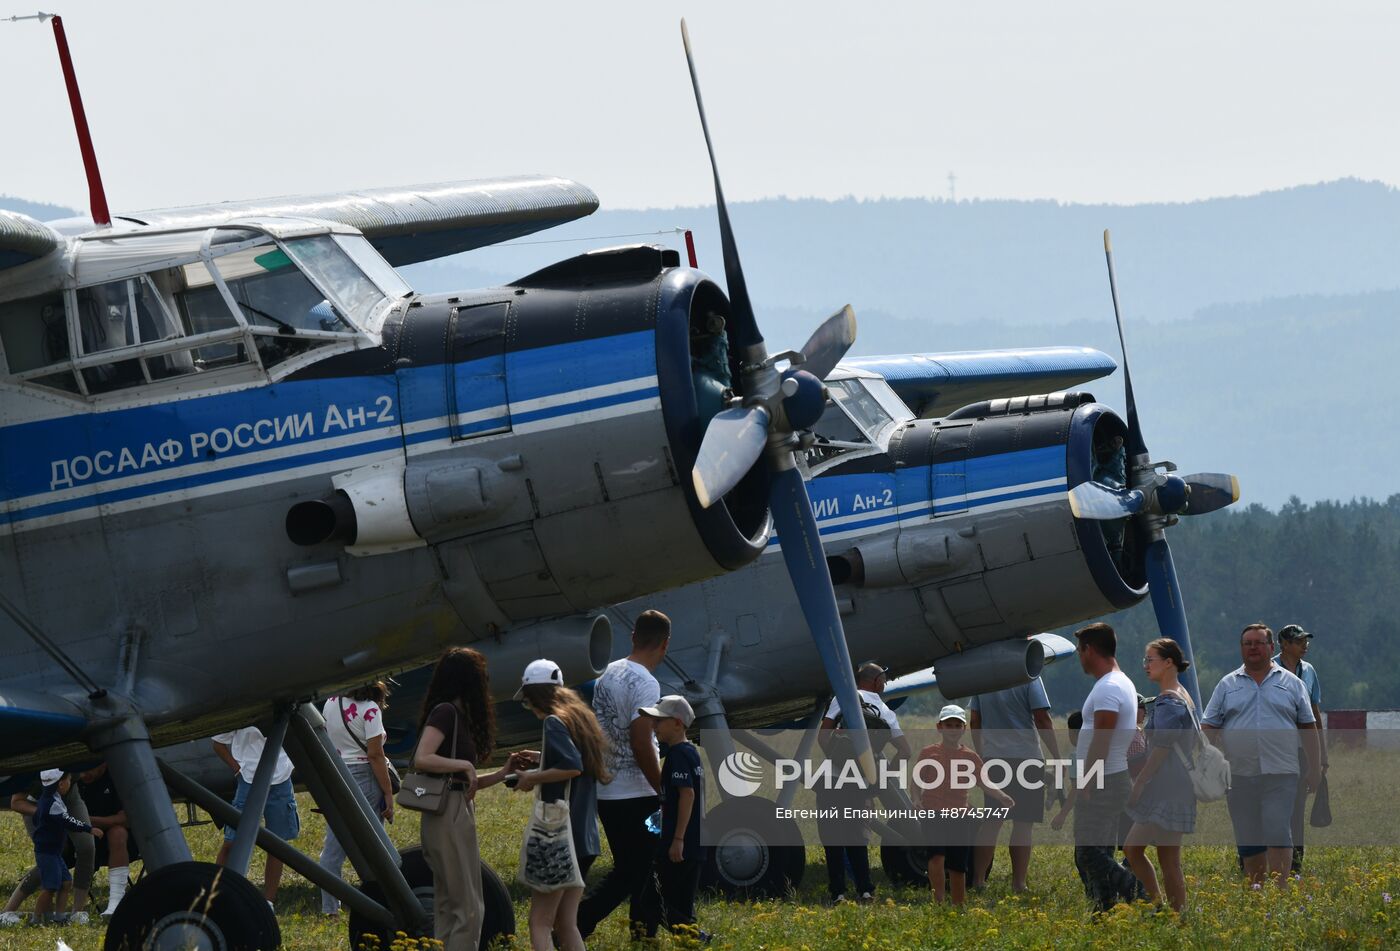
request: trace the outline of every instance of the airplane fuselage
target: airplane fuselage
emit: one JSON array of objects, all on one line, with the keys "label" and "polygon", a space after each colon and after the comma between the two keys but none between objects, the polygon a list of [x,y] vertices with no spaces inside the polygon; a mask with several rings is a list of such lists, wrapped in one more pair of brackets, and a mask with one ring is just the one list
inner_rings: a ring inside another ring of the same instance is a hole
[{"label": "airplane fuselage", "polygon": [[[195,373],[167,383],[84,400],[20,384],[6,385],[0,441],[5,503],[0,520],[0,585],[25,614],[101,686],[136,703],[160,743],[210,733],[211,726],[246,722],[254,710],[419,660],[454,642],[510,643],[512,629],[698,580],[754,558],[767,534],[763,505],[698,508],[686,478],[703,430],[691,374],[691,317],[724,312],[724,296],[702,273],[677,267],[673,252],[642,248],[575,258],[500,289],[401,300],[383,322],[380,344],[337,352],[273,379],[253,374],[211,391]],[[0,629],[1,684],[68,699],[81,709],[84,692],[28,637],[10,625]],[[336,511],[342,520],[321,540],[300,522]],[[12,742],[0,770],[28,762]],[[597,648],[581,637],[573,653]]]}]

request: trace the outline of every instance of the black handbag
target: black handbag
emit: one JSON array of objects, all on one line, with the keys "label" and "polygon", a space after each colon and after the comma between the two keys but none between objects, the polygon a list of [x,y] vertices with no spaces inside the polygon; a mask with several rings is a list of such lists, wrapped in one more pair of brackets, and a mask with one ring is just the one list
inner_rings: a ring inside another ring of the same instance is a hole
[{"label": "black handbag", "polygon": [[[343,724],[347,732],[358,746],[368,755],[369,750],[366,742],[354,733],[346,722],[345,715],[344,698],[338,695],[337,700]],[[402,786],[401,778],[392,761],[385,755],[385,763],[389,777],[391,789],[391,796],[397,795]]]}]

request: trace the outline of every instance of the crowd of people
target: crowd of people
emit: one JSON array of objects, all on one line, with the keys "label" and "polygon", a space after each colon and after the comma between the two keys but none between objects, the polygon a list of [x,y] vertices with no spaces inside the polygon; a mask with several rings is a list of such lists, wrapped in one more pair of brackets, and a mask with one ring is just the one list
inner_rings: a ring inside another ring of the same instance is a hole
[{"label": "crowd of people", "polygon": [[[959,904],[987,882],[1003,823],[1009,822],[1010,886],[1016,892],[1027,890],[1034,827],[1058,801],[1053,829],[1073,818],[1075,867],[1094,910],[1141,898],[1182,912],[1188,899],[1181,861],[1182,838],[1195,830],[1198,798],[1191,771],[1205,741],[1223,750],[1233,778],[1227,798],[1241,869],[1255,883],[1272,876],[1282,885],[1302,869],[1304,800],[1327,768],[1317,673],[1304,658],[1313,635],[1292,624],[1276,635],[1260,622],[1240,633],[1241,666],[1222,677],[1201,712],[1181,681],[1190,664],[1177,642],[1162,637],[1147,644],[1141,668],[1158,693],[1144,698],[1118,664],[1116,634],[1102,622],[1076,631],[1079,666],[1094,682],[1080,710],[1068,718],[1078,776],[1098,776],[1096,783],[1048,781],[1043,762],[1061,757],[1041,679],[941,707],[937,739],[915,754],[897,716],[883,698],[888,671],[873,661],[857,669],[862,722],[895,759],[939,765],[943,777],[966,765],[999,817],[973,826],[929,819],[920,846],[934,899]],[[474,796],[499,782],[535,798],[517,877],[531,890],[530,946],[575,951],[624,902],[632,935],[649,938],[663,926],[709,939],[697,926],[695,904],[702,864],[701,825],[705,809],[705,769],[688,736],[696,717],[685,697],[662,695],[654,673],[670,646],[670,619],[650,610],[636,618],[629,655],[610,664],[594,685],[591,706],[564,683],[560,666],[545,658],[528,664],[514,698],[541,721],[540,749],[516,751],[488,772],[498,740],[485,656],[469,648],[451,648],[437,661],[421,708],[411,770],[443,779],[433,808],[420,808],[423,855],[433,874],[435,935],[448,951],[476,949],[485,916]],[[0,923],[19,923],[21,905],[36,892],[35,914],[85,921],[94,868],[110,866],[107,916],[121,903],[135,849],[124,811],[104,768],[73,775],[45,770],[34,788],[14,795],[10,807],[24,817],[34,844],[35,866],[10,896]],[[380,681],[324,703],[328,735],[364,801],[384,822],[394,818],[397,776],[384,750],[387,687]],[[832,902],[857,901],[874,900],[867,845],[853,845],[829,825],[820,825]],[[213,736],[213,749],[236,775],[235,808],[246,805],[266,740],[255,727]],[[261,818],[270,831],[288,842],[300,834],[289,759],[279,753]],[[834,700],[821,720],[817,741],[828,758],[850,755],[848,719]],[[939,782],[920,789],[925,813],[967,809],[970,789]],[[318,864],[339,878],[347,851],[328,830]],[[584,881],[601,850],[600,823],[614,861],[585,896]],[[267,856],[263,897],[275,903],[283,864]],[[817,789],[820,805],[852,805],[868,793]],[[984,760],[1005,763],[1006,784],[985,782]],[[230,824],[217,861],[226,862],[237,831]],[[339,900],[322,891],[321,913],[338,915]],[[72,842],[74,873],[62,853]]]},{"label": "crowd of people", "polygon": [[[1141,663],[1144,676],[1158,688],[1155,698],[1142,697],[1117,662],[1117,636],[1109,624],[1095,623],[1076,631],[1078,662],[1093,683],[1081,708],[1068,716],[1075,768],[1063,786],[1045,779],[1042,762],[1061,758],[1046,691],[1039,677],[1025,685],[973,697],[968,709],[949,703],[937,714],[939,741],[921,749],[914,762],[940,766],[935,774],[946,779],[922,786],[919,800],[926,813],[967,808],[970,790],[950,783],[955,759],[971,764],[968,774],[984,778],[983,760],[999,760],[1008,782],[983,787],[987,805],[1004,808],[997,818],[973,823],[931,819],[921,835],[934,899],[962,905],[967,890],[984,888],[1003,822],[1012,822],[1009,849],[1011,890],[1026,891],[1033,825],[1042,822],[1050,799],[1060,802],[1050,826],[1058,830],[1073,816],[1074,865],[1094,910],[1103,911],[1120,902],[1144,899],[1181,913],[1186,907],[1186,883],[1181,864],[1182,839],[1195,831],[1199,792],[1193,774],[1206,742],[1223,751],[1230,781],[1225,796],[1242,872],[1256,885],[1270,878],[1283,887],[1302,870],[1306,795],[1318,789],[1329,760],[1321,732],[1320,687],[1315,669],[1303,659],[1314,636],[1297,625],[1285,625],[1278,637],[1263,623],[1248,624],[1240,634],[1241,666],[1222,677],[1201,712],[1180,679],[1191,666],[1178,642],[1162,637],[1147,644]],[[872,662],[860,668],[859,683],[867,727],[900,758],[910,757],[909,744],[894,712],[881,700],[885,670]],[[832,901],[845,901],[845,870],[854,873],[857,900],[871,900],[874,889],[865,846],[827,844],[838,835],[823,832]],[[841,718],[834,703],[822,723],[823,731],[839,729]],[[849,791],[843,800],[828,792],[818,805],[852,804]]]}]

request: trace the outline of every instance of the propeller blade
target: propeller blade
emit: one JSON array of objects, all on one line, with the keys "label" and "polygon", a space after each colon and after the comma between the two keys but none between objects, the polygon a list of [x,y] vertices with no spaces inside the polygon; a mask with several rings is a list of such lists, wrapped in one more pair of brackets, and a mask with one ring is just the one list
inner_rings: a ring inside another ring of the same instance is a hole
[{"label": "propeller blade", "polygon": [[681,31],[696,104],[710,160],[714,181],[723,260],[726,276],[731,311],[728,323],[731,341],[741,354],[747,348],[763,342],[750,301],[722,189],[711,136],[708,125],[686,22],[681,19]]},{"label": "propeller blade", "polygon": [[767,440],[770,412],[762,406],[728,408],[715,415],[708,424],[692,473],[694,489],[702,508],[708,508],[734,488],[760,458]]},{"label": "propeller blade", "polygon": [[1087,481],[1075,486],[1068,494],[1071,511],[1075,518],[1107,521],[1125,518],[1141,512],[1146,498],[1140,490],[1114,489],[1097,482]]},{"label": "propeller blade", "polygon": [[803,479],[795,466],[773,473],[770,485],[770,507],[786,565],[813,640],[840,708],[844,713],[845,729],[852,739],[866,781],[874,780],[874,763],[863,719],[850,713],[861,709],[853,667],[818,530]]},{"label": "propeller blade", "polygon": [[856,321],[852,308],[848,305],[822,323],[803,346],[800,351],[805,359],[800,368],[812,374],[819,380],[825,380],[856,340]]},{"label": "propeller blade", "polygon": [[1191,488],[1187,506],[1181,514],[1188,515],[1197,515],[1215,511],[1227,507],[1240,499],[1240,489],[1237,477],[1223,473],[1197,473],[1184,477],[1183,481]]},{"label": "propeller blade", "polygon": [[1104,246],[1110,283],[1110,288],[1122,355],[1122,362],[1128,430],[1126,444],[1129,461],[1147,453],[1139,422],[1131,379],[1116,279],[1110,232],[1106,229],[1104,233]]},{"label": "propeller blade", "polygon": [[1192,664],[1181,676],[1180,681],[1190,694],[1198,710],[1202,709],[1197,675],[1182,594],[1169,546],[1164,537],[1151,543],[1145,553],[1146,576],[1160,635],[1175,640],[1181,648],[1185,659]]}]

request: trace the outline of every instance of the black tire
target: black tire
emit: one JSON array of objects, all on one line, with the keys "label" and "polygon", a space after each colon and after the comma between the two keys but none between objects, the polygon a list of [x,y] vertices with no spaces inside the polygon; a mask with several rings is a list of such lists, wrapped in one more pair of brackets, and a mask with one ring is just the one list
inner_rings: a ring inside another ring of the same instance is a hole
[{"label": "black tire", "polygon": [[723,830],[721,839],[715,846],[707,848],[701,876],[701,885],[732,900],[745,900],[786,897],[800,885],[806,864],[806,849],[800,845],[773,846],[769,842],[800,841],[800,833],[794,821],[774,818],[774,802],[761,799],[730,799],[706,815],[706,823]]},{"label": "black tire", "polygon": [[[514,906],[508,890],[495,871],[483,863],[481,869],[484,910],[480,947],[487,948],[497,937],[514,934],[515,923]],[[426,913],[424,936],[433,936],[433,911],[434,897],[433,874],[419,846],[401,850],[402,870],[409,885]],[[393,932],[402,928],[384,928],[351,910],[349,921],[349,946],[352,951],[359,951],[365,938],[372,937],[379,941],[378,947],[387,947],[394,937]],[[360,891],[384,904],[384,893],[376,882],[367,882],[360,886]]]},{"label": "black tire", "polygon": [[900,887],[916,887],[925,889],[929,887],[925,850],[915,846],[881,845],[880,850],[881,864],[886,878],[890,883]]},{"label": "black tire", "polygon": [[211,863],[186,862],[169,865],[146,874],[126,894],[107,927],[104,951],[141,951],[146,948],[183,947],[215,948],[221,951],[273,951],[282,945],[277,918],[258,889],[242,876]]}]

